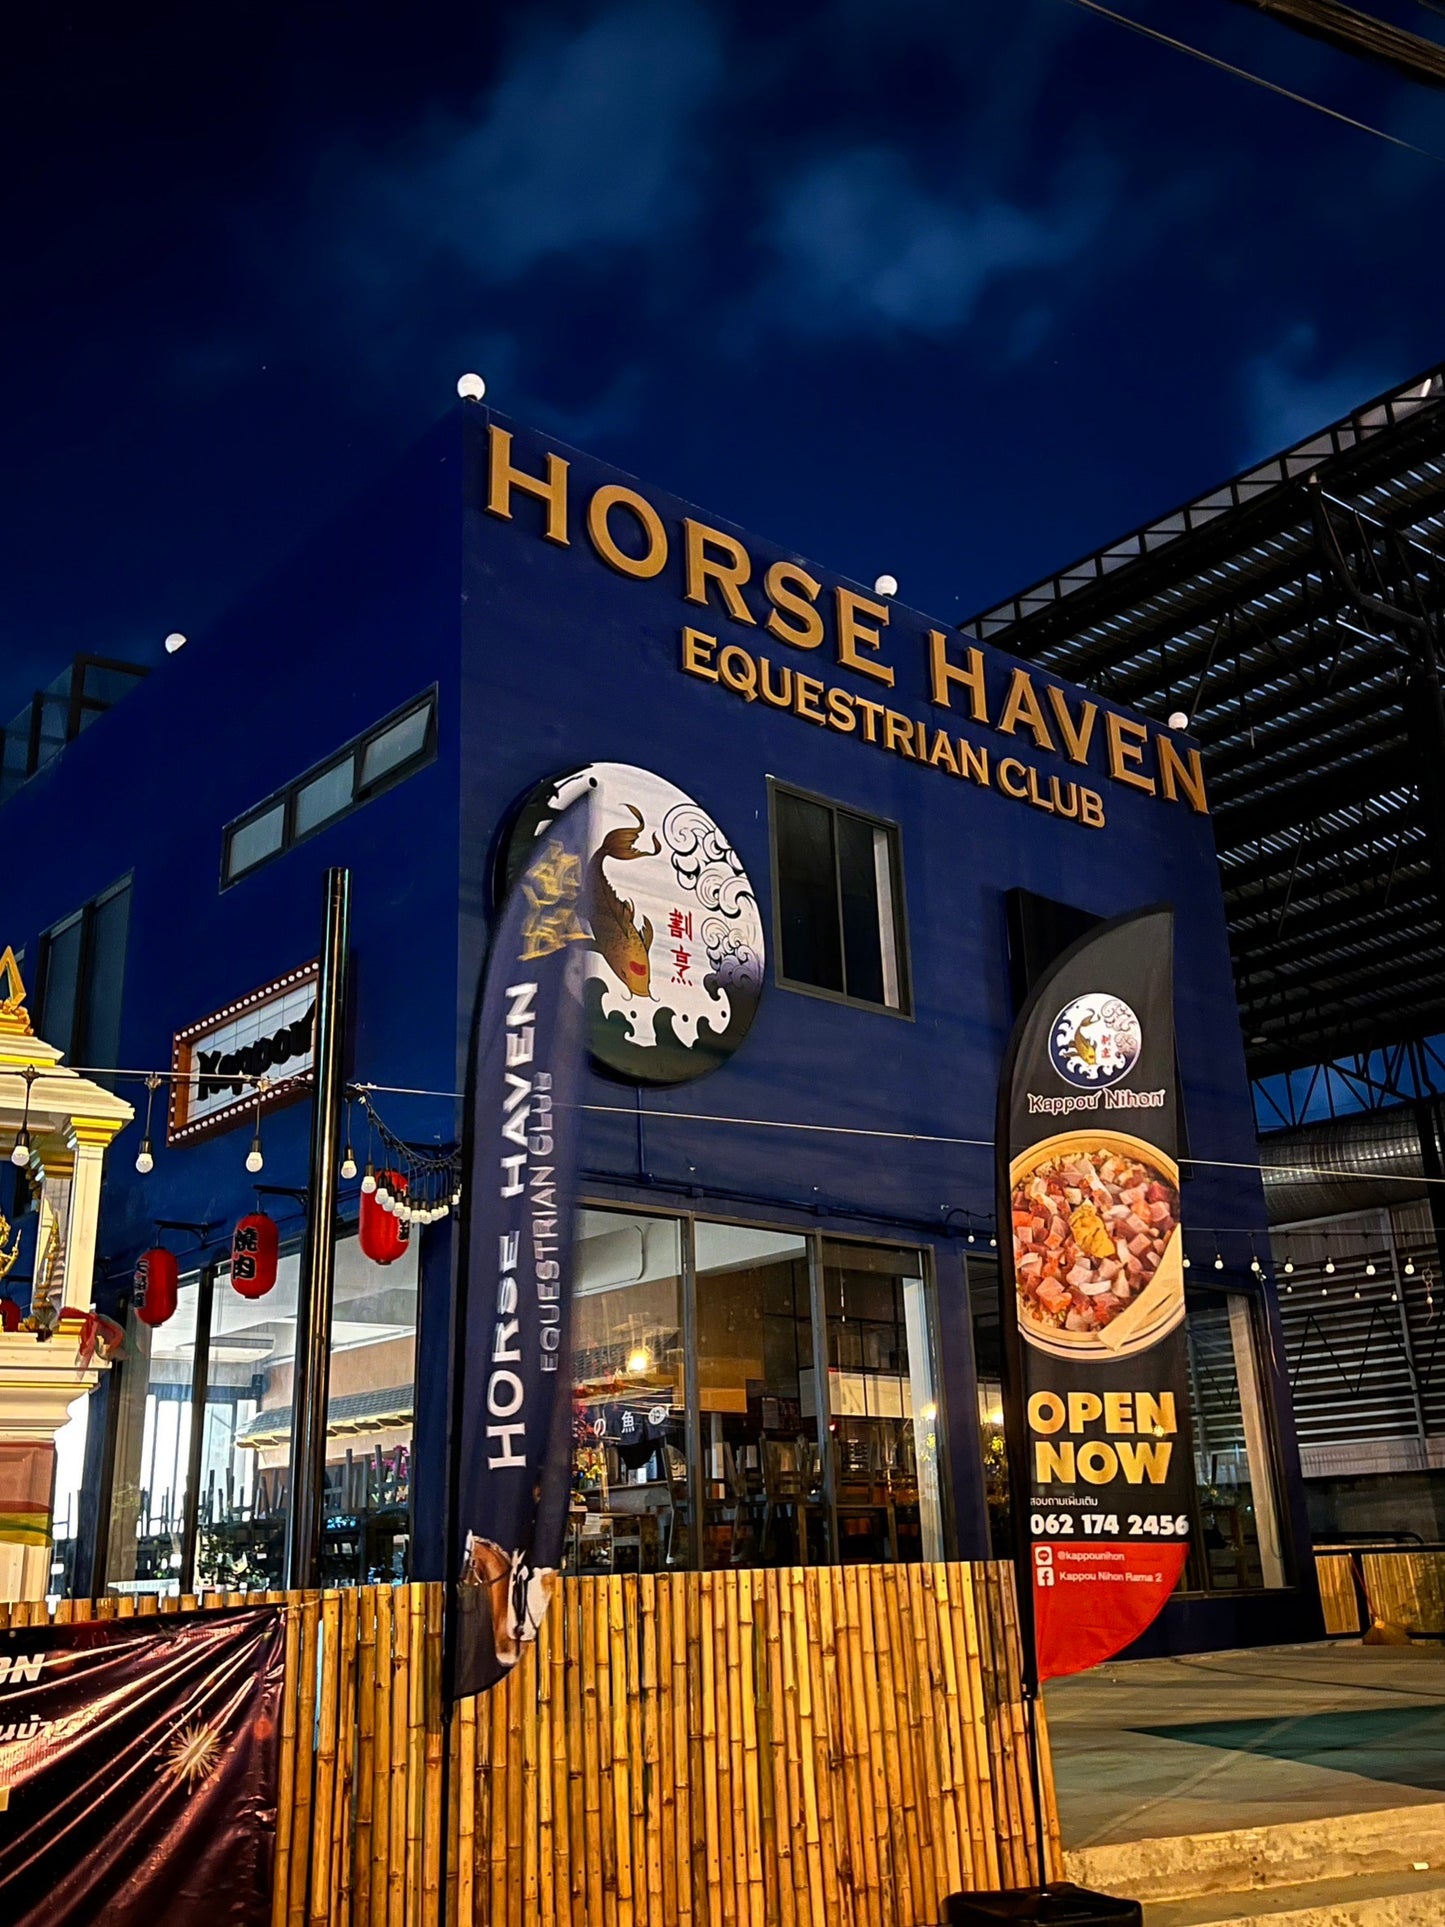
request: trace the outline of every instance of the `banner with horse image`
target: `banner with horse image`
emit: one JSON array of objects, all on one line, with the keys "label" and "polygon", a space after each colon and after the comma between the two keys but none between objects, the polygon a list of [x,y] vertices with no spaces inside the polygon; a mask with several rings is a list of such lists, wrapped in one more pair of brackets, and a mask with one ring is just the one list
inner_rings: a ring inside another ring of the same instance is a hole
[{"label": "banner with horse image", "polygon": [[265,1927],[270,1920],[281,1696],[285,1641],[283,1611],[258,1608],[0,1630],[0,1920],[15,1927],[191,1927],[201,1919],[218,1927]]},{"label": "banner with horse image", "polygon": [[762,993],[765,951],[762,919],[752,882],[725,832],[699,803],[659,774],[631,765],[595,762],[544,782],[525,800],[504,853],[504,891],[560,811],[585,794],[593,803],[588,869],[591,938],[586,963],[587,1045],[597,1064],[632,1081],[661,1085],[683,1083],[715,1069],[738,1048],[753,1021]]},{"label": "banner with horse image", "polygon": [[1021,1603],[1032,1616],[1037,1681],[1100,1664],[1134,1640],[1157,1617],[1184,1570],[1191,1528],[1192,1473],[1180,1209],[1172,961],[1173,911],[1155,907],[1102,924],[1065,952],[1036,985],[1015,1027],[1000,1087],[997,1146],[1003,1322],[1008,1378],[1005,1413],[1018,1526]]},{"label": "banner with horse image", "polygon": [[562,1564],[571,1482],[573,1419],[571,1361],[572,1248],[580,1089],[585,1046],[582,989],[592,931],[588,916],[591,801],[589,793],[554,818],[534,840],[497,916],[484,975],[468,1081],[456,1403],[452,1414],[456,1603],[449,1662],[451,1694],[458,1699],[489,1689],[509,1672],[537,1632]]}]

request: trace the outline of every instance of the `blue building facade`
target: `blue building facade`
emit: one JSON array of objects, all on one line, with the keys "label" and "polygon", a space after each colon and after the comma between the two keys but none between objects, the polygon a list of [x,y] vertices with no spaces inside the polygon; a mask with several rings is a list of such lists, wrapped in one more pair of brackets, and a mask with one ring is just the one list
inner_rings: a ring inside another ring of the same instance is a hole
[{"label": "blue building facade", "polygon": [[[904,606],[469,403],[438,425],[396,472],[222,624],[187,646],[15,793],[2,812],[13,866],[3,939],[24,946],[37,1018],[71,1012],[70,1043],[86,1034],[57,935],[77,910],[128,883],[121,974],[106,1045],[123,1072],[171,1065],[175,1037],[315,956],[324,869],[350,869],[353,907],[348,1065],[392,1130],[423,1147],[455,1138],[473,999],[507,856],[566,786],[600,770],[614,831],[636,817],[637,840],[604,863],[628,942],[640,942],[669,1050],[626,1045],[637,1012],[615,986],[597,1016],[624,1045],[589,1073],[583,1148],[574,1567],[988,1554],[1008,1533],[998,1442],[992,1138],[998,1072],[1019,995],[1054,950],[1094,919],[1163,900],[1176,907],[1179,1066],[1192,1168],[1182,1204],[1190,1262],[1200,1552],[1150,1643],[1158,1650],[1310,1635],[1319,1616],[1270,1290],[1252,1263],[1265,1223],[1211,831],[1196,753],[1153,722],[954,634]],[[288,1436],[284,1318],[262,1335],[221,1316],[209,1365],[133,1325],[139,1349],[93,1400],[73,1554],[79,1586],[159,1584],[172,1569],[191,1428],[204,1427],[207,1485],[184,1570],[245,1541],[260,1574],[259,1522],[279,1504]],[[440,1575],[453,1240],[451,1220],[414,1227],[405,1263],[382,1271],[346,1248],[332,1367],[340,1513],[386,1512],[391,1536],[361,1548],[359,1570]],[[264,1174],[246,1173],[253,1115],[162,1145],[148,1175],[131,1168],[140,1121],[113,1152],[102,1224],[102,1304],[123,1311],[137,1252],[169,1238],[192,1277],[261,1198],[292,1242],[300,1228],[309,1104],[263,1113]],[[754,914],[762,994],[708,1051],[689,987],[708,970],[700,896],[649,906],[646,864],[664,817],[692,806]]]}]

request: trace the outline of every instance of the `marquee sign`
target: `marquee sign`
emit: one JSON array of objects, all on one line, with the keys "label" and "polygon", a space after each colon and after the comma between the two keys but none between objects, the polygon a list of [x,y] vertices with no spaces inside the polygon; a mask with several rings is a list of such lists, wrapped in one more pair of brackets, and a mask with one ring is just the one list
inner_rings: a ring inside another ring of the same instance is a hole
[{"label": "marquee sign", "polygon": [[[189,1142],[225,1129],[256,1113],[257,1105],[268,1111],[293,1100],[310,1088],[313,1065],[315,1002],[319,965],[314,959],[174,1034],[172,1050],[172,1077],[167,1137],[171,1144]],[[263,1077],[269,1082],[259,1094],[254,1080]]]},{"label": "marquee sign", "polygon": [[741,1044],[760,1002],[764,965],[764,934],[755,890],[727,835],[699,803],[655,772],[625,764],[595,763],[540,784],[524,803],[505,854],[508,883],[558,812],[586,793],[593,799],[587,897],[591,928],[585,991],[589,1049],[598,1065],[636,1082],[664,1085],[683,1083],[718,1067]]}]

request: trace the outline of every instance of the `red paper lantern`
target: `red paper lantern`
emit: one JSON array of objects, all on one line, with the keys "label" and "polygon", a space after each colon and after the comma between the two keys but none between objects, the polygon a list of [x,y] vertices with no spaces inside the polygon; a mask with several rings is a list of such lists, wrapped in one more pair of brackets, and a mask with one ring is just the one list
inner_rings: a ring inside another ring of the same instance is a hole
[{"label": "red paper lantern", "polygon": [[134,1274],[132,1301],[137,1317],[148,1326],[159,1327],[176,1312],[178,1299],[179,1267],[176,1255],[166,1248],[156,1247],[143,1252],[137,1262]]},{"label": "red paper lantern", "polygon": [[[390,1264],[403,1255],[409,1246],[409,1225],[383,1209],[374,1194],[363,1192],[360,1200],[359,1241],[363,1254],[374,1262],[383,1265]],[[405,1175],[393,1169],[377,1173],[377,1186],[384,1187],[394,1198],[405,1198],[408,1187]]]},{"label": "red paper lantern", "polygon": [[265,1213],[257,1212],[240,1219],[233,1233],[231,1268],[231,1283],[239,1294],[248,1299],[258,1299],[269,1293],[276,1283],[279,1257],[279,1230],[275,1220]]}]

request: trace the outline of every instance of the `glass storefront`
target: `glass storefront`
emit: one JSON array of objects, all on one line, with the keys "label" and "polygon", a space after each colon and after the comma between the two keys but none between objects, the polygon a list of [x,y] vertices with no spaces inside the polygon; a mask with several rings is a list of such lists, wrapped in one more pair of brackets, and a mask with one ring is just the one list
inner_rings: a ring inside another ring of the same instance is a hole
[{"label": "glass storefront", "polygon": [[[108,1591],[174,1593],[188,1582],[193,1589],[250,1590],[279,1587],[284,1578],[299,1251],[283,1252],[274,1289],[260,1299],[246,1299],[231,1288],[226,1267],[217,1268],[211,1286],[209,1337],[201,1362],[200,1450],[193,1449],[198,1330],[206,1325],[201,1274],[183,1278],[175,1315],[154,1331],[132,1320],[120,1385],[107,1564]],[[407,1576],[417,1300],[417,1255],[414,1247],[388,1268],[371,1264],[350,1237],[337,1245],[328,1414],[322,1583],[340,1585]]]},{"label": "glass storefront", "polygon": [[1241,1291],[1189,1290],[1187,1328],[1195,1463],[1195,1525],[1184,1586],[1193,1591],[1233,1592],[1283,1586],[1285,1579],[1263,1386],[1251,1296]]},{"label": "glass storefront", "polygon": [[574,1327],[574,1480],[566,1566],[573,1571],[638,1571],[943,1557],[944,1546],[938,1419],[925,1265],[921,1251],[707,1219],[682,1220],[589,1209],[580,1218]]}]

